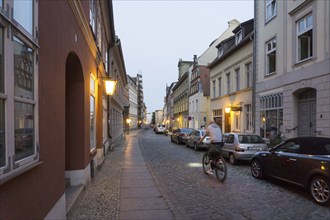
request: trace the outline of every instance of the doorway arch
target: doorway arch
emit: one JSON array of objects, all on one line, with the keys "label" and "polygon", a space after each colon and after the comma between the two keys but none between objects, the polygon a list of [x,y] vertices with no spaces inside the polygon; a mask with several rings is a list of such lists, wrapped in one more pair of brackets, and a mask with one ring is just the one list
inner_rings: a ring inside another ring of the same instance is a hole
[{"label": "doorway arch", "polygon": [[84,142],[85,138],[84,127],[84,82],[83,71],[81,63],[78,57],[74,52],[70,52],[67,57],[66,61],[65,78],[65,124],[66,122],[65,131],[65,171],[81,170],[85,168],[84,163],[84,156],[85,152],[84,147]]},{"label": "doorway arch", "polygon": [[316,136],[316,93],[317,95],[316,89],[311,88],[307,88],[297,93],[296,92],[296,96],[298,101],[298,136]]}]

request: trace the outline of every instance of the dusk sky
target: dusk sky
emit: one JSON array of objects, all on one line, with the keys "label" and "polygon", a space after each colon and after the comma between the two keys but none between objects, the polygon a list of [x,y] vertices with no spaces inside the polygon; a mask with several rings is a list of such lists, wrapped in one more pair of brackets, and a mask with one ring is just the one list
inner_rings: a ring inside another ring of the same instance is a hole
[{"label": "dusk sky", "polygon": [[236,18],[239,22],[243,22],[253,18],[253,0],[243,0],[239,1],[231,0],[215,0],[211,1],[203,0],[183,0],[179,1],[175,0],[146,0],[142,1],[136,0],[113,0],[114,21],[116,34],[120,38],[124,57],[126,70],[127,74],[133,77],[138,73],[142,73],[143,79],[144,99],[148,112],[163,109],[166,92],[166,86],[178,80],[178,63],[180,58],[185,61],[192,61],[194,55],[200,56],[209,47],[210,43],[221,35],[228,27],[228,21]]}]

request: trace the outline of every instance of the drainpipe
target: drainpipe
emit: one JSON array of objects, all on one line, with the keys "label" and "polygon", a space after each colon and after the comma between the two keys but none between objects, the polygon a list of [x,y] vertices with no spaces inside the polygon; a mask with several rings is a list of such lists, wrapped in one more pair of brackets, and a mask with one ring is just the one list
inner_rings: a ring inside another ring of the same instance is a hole
[{"label": "drainpipe", "polygon": [[254,1],[254,28],[253,47],[253,53],[252,72],[252,79],[253,77],[252,86],[252,115],[253,129],[253,133],[255,133],[256,129],[256,80],[256,62],[257,58],[256,53],[256,48],[257,30],[257,21],[258,17],[256,15],[257,5],[257,1]]},{"label": "drainpipe", "polygon": [[[109,144],[108,151],[112,150],[112,142],[111,140],[112,138],[110,130],[110,100],[111,102],[110,97],[110,95],[108,95],[107,98],[107,125]],[[115,42],[113,42],[109,45],[108,49],[108,53],[109,55],[108,60],[108,64],[105,65],[108,65],[108,76],[110,76],[110,74],[111,70],[109,65],[110,61],[110,50],[115,46]]]}]

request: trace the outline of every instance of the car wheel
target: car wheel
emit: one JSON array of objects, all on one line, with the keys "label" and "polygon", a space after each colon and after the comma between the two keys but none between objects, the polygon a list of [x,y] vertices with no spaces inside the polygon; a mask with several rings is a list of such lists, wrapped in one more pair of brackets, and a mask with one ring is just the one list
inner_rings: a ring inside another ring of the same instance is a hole
[{"label": "car wheel", "polygon": [[194,143],[194,150],[197,151],[198,150],[198,146],[197,143]]},{"label": "car wheel", "polygon": [[318,204],[323,205],[330,203],[330,184],[328,179],[322,176],[315,176],[310,183],[310,192],[313,198]]},{"label": "car wheel", "polygon": [[230,153],[229,158],[229,162],[231,165],[235,165],[237,162],[236,158],[235,158],[234,154]]},{"label": "car wheel", "polygon": [[255,159],[255,161],[254,159],[251,163],[251,173],[254,178],[258,178],[259,179],[263,178],[263,173],[261,165],[259,161]]}]

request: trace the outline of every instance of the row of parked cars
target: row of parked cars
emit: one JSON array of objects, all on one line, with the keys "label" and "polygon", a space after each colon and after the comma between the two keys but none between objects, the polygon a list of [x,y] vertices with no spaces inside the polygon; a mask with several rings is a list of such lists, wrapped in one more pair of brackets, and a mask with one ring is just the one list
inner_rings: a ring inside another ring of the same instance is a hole
[{"label": "row of parked cars", "polygon": [[[330,138],[320,137],[298,137],[289,139],[273,147],[269,147],[265,141],[258,135],[254,134],[224,133],[223,136],[224,145],[222,149],[222,156],[228,159],[228,162],[233,165],[242,160],[251,161],[251,173],[253,177],[260,179],[267,177],[274,178],[294,184],[309,190],[315,202],[322,205],[330,204]],[[197,143],[204,134],[205,130],[201,129],[180,128],[175,130],[171,133],[170,140],[178,144],[183,144],[196,150],[203,149],[207,149],[210,143],[210,139],[206,137],[201,145]]]}]

